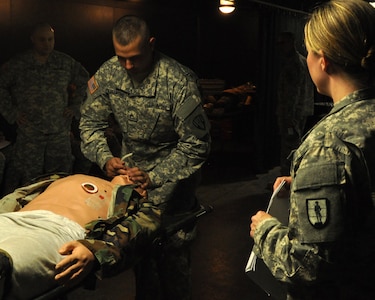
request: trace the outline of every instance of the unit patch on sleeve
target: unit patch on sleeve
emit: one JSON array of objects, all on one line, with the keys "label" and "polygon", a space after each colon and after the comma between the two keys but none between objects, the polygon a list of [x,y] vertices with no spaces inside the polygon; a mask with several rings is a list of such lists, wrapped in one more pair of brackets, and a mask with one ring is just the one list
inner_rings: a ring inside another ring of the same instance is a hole
[{"label": "unit patch on sleeve", "polygon": [[306,202],[306,206],[308,218],[312,226],[318,229],[322,228],[328,223],[329,215],[329,203],[327,199],[307,199]]},{"label": "unit patch on sleeve", "polygon": [[88,87],[90,94],[93,94],[99,87],[98,83],[96,81],[94,76],[92,76],[88,82]]},{"label": "unit patch on sleeve", "polygon": [[205,130],[206,126],[205,121],[202,115],[198,115],[194,118],[193,122],[194,126],[199,129],[201,130]]}]

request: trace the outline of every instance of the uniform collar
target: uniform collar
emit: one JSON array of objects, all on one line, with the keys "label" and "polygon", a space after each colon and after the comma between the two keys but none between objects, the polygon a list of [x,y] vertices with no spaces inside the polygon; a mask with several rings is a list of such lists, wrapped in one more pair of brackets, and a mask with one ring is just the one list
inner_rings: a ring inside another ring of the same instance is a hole
[{"label": "uniform collar", "polygon": [[314,125],[302,138],[302,141],[304,141],[313,129],[321,122],[329,116],[341,110],[350,104],[361,101],[364,101],[370,99],[375,99],[375,88],[365,88],[367,89],[363,89],[352,92],[354,93],[349,94],[343,98],[342,99],[342,100],[335,104],[331,111],[327,114]]},{"label": "uniform collar", "polygon": [[160,55],[156,52],[153,66],[151,71],[143,81],[138,87],[134,87],[131,79],[127,72],[124,69],[124,79],[122,82],[120,89],[125,92],[132,96],[136,96],[151,97],[155,96],[156,92],[157,80],[159,76],[160,62]]},{"label": "uniform collar", "polygon": [[348,105],[353,103],[356,102],[368,99],[374,99],[375,97],[375,88],[365,88],[367,89],[363,89],[352,92],[354,93],[349,94],[336,103],[330,113],[334,113],[340,110]]}]

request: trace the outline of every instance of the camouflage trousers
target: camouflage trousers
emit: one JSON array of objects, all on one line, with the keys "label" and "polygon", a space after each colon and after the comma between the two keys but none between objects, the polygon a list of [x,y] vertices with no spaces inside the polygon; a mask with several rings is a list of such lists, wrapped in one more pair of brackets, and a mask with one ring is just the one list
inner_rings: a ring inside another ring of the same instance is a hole
[{"label": "camouflage trousers", "polygon": [[191,245],[195,237],[195,226],[194,229],[188,232],[180,231],[171,237],[167,242],[156,247],[153,253],[143,258],[133,269],[135,274],[136,286],[136,300],[192,300],[191,267]]},{"label": "camouflage trousers", "polygon": [[34,178],[47,173],[62,172],[71,173],[72,169],[72,154],[71,150],[70,137],[68,132],[53,134],[47,135],[39,134],[39,136],[27,136],[21,133],[18,133],[16,142],[14,146],[14,152],[10,162],[11,176],[12,181],[9,185],[9,192],[20,186],[27,184]]}]

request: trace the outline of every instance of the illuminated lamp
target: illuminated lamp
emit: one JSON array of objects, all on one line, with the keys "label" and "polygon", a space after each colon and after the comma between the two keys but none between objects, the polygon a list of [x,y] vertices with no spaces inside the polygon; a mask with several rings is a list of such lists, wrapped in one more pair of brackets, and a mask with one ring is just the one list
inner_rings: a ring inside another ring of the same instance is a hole
[{"label": "illuminated lamp", "polygon": [[235,9],[235,0],[219,0],[220,2],[219,6],[219,10],[224,14],[228,14],[232,13]]}]

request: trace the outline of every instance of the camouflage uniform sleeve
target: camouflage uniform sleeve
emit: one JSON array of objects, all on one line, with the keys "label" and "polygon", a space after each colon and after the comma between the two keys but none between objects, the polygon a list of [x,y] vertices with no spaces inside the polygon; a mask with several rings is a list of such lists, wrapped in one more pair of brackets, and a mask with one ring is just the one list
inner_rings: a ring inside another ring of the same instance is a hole
[{"label": "camouflage uniform sleeve", "polygon": [[0,199],[0,213],[10,212],[17,211],[30,202],[39,195],[53,182],[68,175],[69,174],[61,173],[59,174],[53,174],[40,176],[37,181],[26,186],[17,188],[13,192],[6,195]]},{"label": "camouflage uniform sleeve", "polygon": [[149,174],[153,186],[161,186],[168,181],[172,181],[181,180],[187,178],[201,167],[207,158],[210,150],[211,137],[210,136],[210,124],[202,106],[201,97],[196,78],[193,74],[186,73],[183,81],[175,87],[173,96],[178,103],[174,112],[174,131],[178,134],[179,138],[176,148],[163,162],[154,168]]},{"label": "camouflage uniform sleeve", "polygon": [[11,93],[10,89],[14,79],[15,73],[12,67],[12,61],[6,63],[1,67],[0,72],[0,111],[1,115],[5,118],[8,123],[13,124],[15,123],[17,115],[17,110],[15,105],[12,101]]},{"label": "camouflage uniform sleeve", "polygon": [[86,239],[78,241],[92,251],[100,265],[100,270],[96,272],[98,277],[107,277],[115,275],[127,268],[135,264],[149,248],[159,233],[160,223],[160,210],[155,206],[148,202],[143,204],[136,213],[129,216],[118,217],[114,217],[108,220],[95,222],[92,229],[88,234]]},{"label": "camouflage uniform sleeve", "polygon": [[98,164],[102,168],[104,168],[106,162],[113,157],[107,142],[105,135],[105,130],[108,126],[108,116],[111,112],[109,97],[105,92],[105,69],[100,69],[88,82],[87,97],[81,108],[81,116],[79,128],[80,128],[82,144],[81,145],[81,149],[83,153],[89,160]]},{"label": "camouflage uniform sleeve", "polygon": [[304,149],[305,153],[301,154],[302,151],[297,150],[294,157],[294,162],[298,161],[299,167],[294,176],[291,188],[289,223],[286,227],[277,220],[273,218],[262,221],[257,228],[254,236],[255,252],[258,257],[262,258],[272,273],[278,280],[291,283],[312,282],[332,275],[333,268],[329,266],[332,262],[332,257],[337,258],[337,247],[343,243],[342,237],[347,226],[346,222],[352,218],[346,214],[345,207],[347,203],[346,197],[347,183],[347,174],[350,173],[345,147],[330,137],[326,137],[323,145],[314,147],[310,145]]},{"label": "camouflage uniform sleeve", "polygon": [[316,267],[320,259],[317,254],[318,252],[318,246],[311,244],[302,245],[297,239],[290,239],[288,235],[289,231],[288,227],[284,226],[275,218],[271,218],[261,222],[258,226],[254,236],[254,246],[253,250],[256,255],[263,260],[275,278],[283,282],[289,283],[301,281],[311,281],[316,279]]}]

